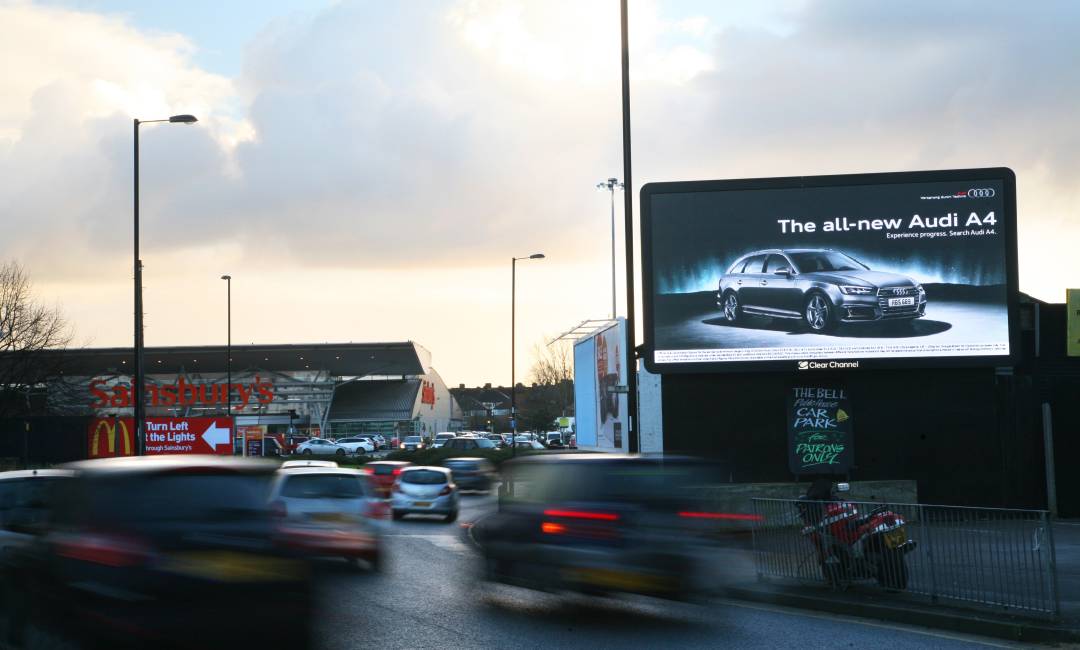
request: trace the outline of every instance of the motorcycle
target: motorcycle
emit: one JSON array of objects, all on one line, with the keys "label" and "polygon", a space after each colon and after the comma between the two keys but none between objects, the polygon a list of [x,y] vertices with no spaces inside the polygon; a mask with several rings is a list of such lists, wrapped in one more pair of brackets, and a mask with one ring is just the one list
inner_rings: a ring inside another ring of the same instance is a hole
[{"label": "motorcycle", "polygon": [[875,579],[880,586],[892,590],[903,590],[907,587],[908,573],[905,555],[916,548],[917,543],[906,535],[906,521],[902,515],[888,510],[887,506],[878,506],[867,512],[861,512],[857,504],[840,499],[836,492],[847,492],[850,488],[849,484],[817,481],[809,489],[807,495],[800,497],[799,510],[804,526],[800,532],[811,539],[816,549],[823,578],[828,585],[837,587],[858,579]]}]

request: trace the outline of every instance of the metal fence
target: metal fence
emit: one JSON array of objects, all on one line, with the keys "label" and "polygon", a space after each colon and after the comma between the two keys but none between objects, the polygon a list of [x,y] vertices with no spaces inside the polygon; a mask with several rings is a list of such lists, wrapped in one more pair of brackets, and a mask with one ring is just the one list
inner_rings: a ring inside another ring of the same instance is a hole
[{"label": "metal fence", "polygon": [[840,580],[835,562],[824,564],[807,526],[821,523],[826,503],[781,499],[754,498],[753,505],[757,518],[753,532],[755,563],[758,578],[775,577],[819,584],[855,582],[928,597],[934,602],[942,601],[1046,617],[1057,617],[1060,611],[1052,530],[1047,511],[979,508],[910,504],[852,502],[852,514],[863,517],[881,506],[906,518],[906,536],[916,543],[915,548],[902,556],[902,567],[893,554],[859,577],[850,575],[858,571],[844,571]]}]

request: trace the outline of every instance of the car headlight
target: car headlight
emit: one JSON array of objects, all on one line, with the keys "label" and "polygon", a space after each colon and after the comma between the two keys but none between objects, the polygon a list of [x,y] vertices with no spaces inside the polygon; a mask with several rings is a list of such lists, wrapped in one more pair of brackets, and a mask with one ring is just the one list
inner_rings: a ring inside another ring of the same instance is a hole
[{"label": "car headlight", "polygon": [[405,444],[403,443],[400,444],[400,449],[405,449]]},{"label": "car headlight", "polygon": [[872,287],[857,286],[849,285],[840,285],[838,287],[841,292],[846,295],[869,295],[874,293],[875,289]]}]

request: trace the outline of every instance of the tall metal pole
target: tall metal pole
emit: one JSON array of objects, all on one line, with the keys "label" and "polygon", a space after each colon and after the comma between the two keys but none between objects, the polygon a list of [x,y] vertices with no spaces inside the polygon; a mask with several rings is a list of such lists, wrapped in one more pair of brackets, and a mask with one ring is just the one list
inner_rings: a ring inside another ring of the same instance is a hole
[{"label": "tall metal pole", "polygon": [[611,257],[612,269],[612,305],[611,316],[612,320],[617,319],[616,294],[616,254],[615,250],[616,246],[615,231],[615,216],[614,199],[615,179],[609,179],[611,200],[611,249],[612,253]]},{"label": "tall metal pole", "polygon": [[134,407],[136,444],[136,455],[145,454],[144,409],[143,326],[142,288],[141,277],[142,266],[139,251],[139,120],[134,118],[134,312],[134,374],[132,378]]},{"label": "tall metal pole", "polygon": [[511,441],[512,457],[516,457],[516,438],[517,430],[516,407],[516,382],[515,377],[516,361],[515,356],[516,352],[515,337],[516,313],[516,264],[517,258],[512,257],[512,300],[511,357],[512,361],[511,378]]},{"label": "tall metal pole", "polygon": [[224,275],[220,278],[226,280],[227,284],[227,357],[226,361],[227,373],[227,413],[229,418],[230,440],[230,445],[235,445],[235,423],[232,408],[231,353],[231,275]]},{"label": "tall metal pole", "polygon": [[628,367],[628,410],[629,416],[628,439],[629,453],[639,452],[637,406],[638,402],[637,389],[637,362],[635,329],[633,217],[632,200],[633,188],[631,168],[630,89],[628,41],[628,17],[627,0],[620,0],[621,24],[622,111],[624,171],[624,204],[627,308],[626,325]]}]

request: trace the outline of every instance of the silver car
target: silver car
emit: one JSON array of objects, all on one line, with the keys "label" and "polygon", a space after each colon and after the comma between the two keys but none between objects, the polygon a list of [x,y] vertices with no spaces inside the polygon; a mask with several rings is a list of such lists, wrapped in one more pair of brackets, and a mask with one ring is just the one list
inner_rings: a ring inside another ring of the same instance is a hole
[{"label": "silver car", "polygon": [[432,466],[412,466],[402,469],[393,487],[391,501],[393,520],[399,520],[409,514],[441,514],[448,523],[456,520],[459,512],[459,498],[457,486],[453,481],[451,471],[447,468]]},{"label": "silver car", "polygon": [[380,556],[380,538],[378,521],[385,516],[386,506],[369,483],[368,475],[358,470],[334,467],[308,466],[279,469],[270,493],[271,510],[281,519],[280,534],[285,545],[312,557],[327,556],[343,557],[355,565],[358,560],[365,560],[374,568],[378,568]]}]

